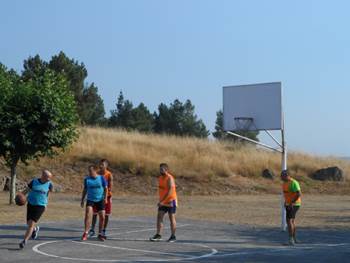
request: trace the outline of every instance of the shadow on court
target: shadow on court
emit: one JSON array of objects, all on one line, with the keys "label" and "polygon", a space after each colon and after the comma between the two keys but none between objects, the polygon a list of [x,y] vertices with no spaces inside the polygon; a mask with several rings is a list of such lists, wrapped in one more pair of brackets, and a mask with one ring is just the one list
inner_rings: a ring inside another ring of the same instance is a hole
[{"label": "shadow on court", "polygon": [[[0,226],[0,244],[1,262],[19,262],[23,260],[30,263],[53,262],[172,262],[281,262],[328,262],[343,261],[350,256],[350,228],[335,229],[303,228],[298,228],[298,238],[302,243],[292,247],[283,245],[287,240],[287,233],[281,231],[277,228],[258,228],[227,224],[188,220],[182,220],[178,222],[177,243],[157,242],[148,242],[148,238],[155,233],[153,218],[130,218],[121,220],[114,220],[110,221],[109,240],[100,243],[95,237],[85,242],[80,242],[79,238],[82,232],[82,221],[76,221],[42,224],[38,240],[31,240],[24,250],[18,251],[18,244],[22,238],[25,230],[25,225],[12,226],[8,225]],[[167,220],[162,238],[166,240],[170,234]]]}]

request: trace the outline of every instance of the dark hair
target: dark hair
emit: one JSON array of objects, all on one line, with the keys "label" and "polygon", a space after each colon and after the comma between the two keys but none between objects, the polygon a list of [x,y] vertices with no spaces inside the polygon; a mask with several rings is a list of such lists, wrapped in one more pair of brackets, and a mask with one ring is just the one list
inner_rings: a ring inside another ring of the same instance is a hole
[{"label": "dark hair", "polygon": [[160,166],[160,168],[165,168],[163,169],[169,170],[169,167],[167,163],[161,163]]},{"label": "dark hair", "polygon": [[281,172],[281,176],[288,176],[289,175],[288,170],[284,170]]},{"label": "dark hair", "polygon": [[101,158],[100,163],[105,163],[108,167],[109,163],[107,159],[102,159]]},{"label": "dark hair", "polygon": [[92,164],[91,166],[90,164],[88,168],[89,170],[92,169],[95,171],[99,170],[98,169],[98,167],[96,165]]}]

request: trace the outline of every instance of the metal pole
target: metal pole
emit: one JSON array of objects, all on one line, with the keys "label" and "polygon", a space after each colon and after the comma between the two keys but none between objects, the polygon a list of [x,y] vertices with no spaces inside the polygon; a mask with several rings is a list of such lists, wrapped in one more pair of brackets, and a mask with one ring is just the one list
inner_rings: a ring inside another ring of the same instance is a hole
[{"label": "metal pole", "polygon": [[226,133],[230,134],[231,135],[242,139],[250,142],[261,146],[269,149],[275,151],[282,153],[282,150],[274,148],[270,146],[265,144],[251,139],[246,137],[233,132],[227,131]]},{"label": "metal pole", "polygon": [[[287,170],[287,148],[285,140],[284,121],[283,119],[283,126],[281,131],[282,143],[282,171],[285,170]],[[281,227],[282,231],[287,231],[286,212],[284,204],[284,196],[282,191],[281,198]]]}]

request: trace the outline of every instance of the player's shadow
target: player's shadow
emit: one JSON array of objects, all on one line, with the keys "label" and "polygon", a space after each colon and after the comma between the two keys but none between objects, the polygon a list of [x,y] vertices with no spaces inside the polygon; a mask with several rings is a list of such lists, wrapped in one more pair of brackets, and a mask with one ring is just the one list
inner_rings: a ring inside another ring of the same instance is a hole
[{"label": "player's shadow", "polygon": [[[350,228],[345,228],[330,229],[326,228],[298,227],[297,230],[297,239],[303,244],[310,244],[308,245],[317,244],[323,244],[327,245],[329,244],[350,243]],[[249,229],[235,230],[232,234],[233,238],[236,235],[241,238],[247,243],[269,244],[282,245],[286,243],[288,239],[288,232],[284,232],[277,228],[261,228]]]},{"label": "player's shadow", "polygon": [[0,251],[2,250],[13,251],[17,251],[22,250],[19,247],[19,243],[3,243],[1,244],[0,245]]}]

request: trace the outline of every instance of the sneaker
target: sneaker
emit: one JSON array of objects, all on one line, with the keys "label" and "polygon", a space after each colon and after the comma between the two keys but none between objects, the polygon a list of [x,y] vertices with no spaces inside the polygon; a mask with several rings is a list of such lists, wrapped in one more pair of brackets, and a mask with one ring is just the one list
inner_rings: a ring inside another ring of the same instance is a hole
[{"label": "sneaker", "polygon": [[88,238],[88,233],[84,232],[81,239],[82,241],[86,241]]},{"label": "sneaker", "polygon": [[31,237],[31,238],[35,240],[36,239],[37,239],[40,228],[39,226],[36,226],[33,231]]},{"label": "sneaker", "polygon": [[288,246],[289,245],[290,246],[294,246],[295,244],[295,242],[293,238],[289,238]]},{"label": "sneaker", "polygon": [[149,239],[151,240],[149,241],[156,242],[161,241],[162,240],[161,235],[157,234],[155,235]]},{"label": "sneaker", "polygon": [[92,229],[90,229],[88,233],[88,237],[91,237],[95,236],[95,231]]},{"label": "sneaker", "polygon": [[102,230],[101,235],[105,238],[103,239],[107,239],[106,232],[106,230]]},{"label": "sneaker", "polygon": [[168,238],[167,242],[175,242],[176,240],[176,236],[175,235],[171,235],[169,239]]},{"label": "sneaker", "polygon": [[98,240],[102,241],[103,242],[106,240],[104,236],[101,234],[98,235]]},{"label": "sneaker", "polygon": [[294,238],[294,243],[297,244],[301,244],[301,241],[295,237]]},{"label": "sneaker", "polygon": [[26,242],[24,239],[19,245],[20,250],[21,249],[25,249],[24,248],[26,244]]}]

